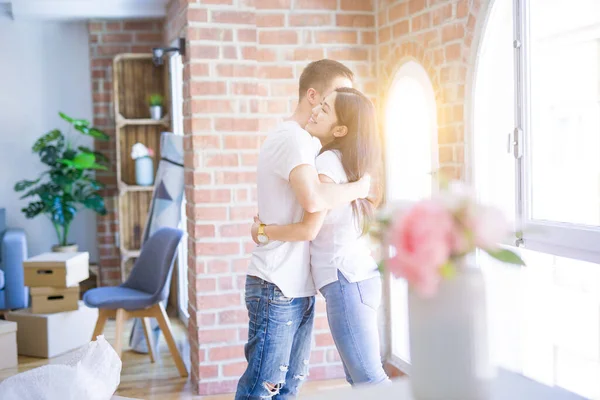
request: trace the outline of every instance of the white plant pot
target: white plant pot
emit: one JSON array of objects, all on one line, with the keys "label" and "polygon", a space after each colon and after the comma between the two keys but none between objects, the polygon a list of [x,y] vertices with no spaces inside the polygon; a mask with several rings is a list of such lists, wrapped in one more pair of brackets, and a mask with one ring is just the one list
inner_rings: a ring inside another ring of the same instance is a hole
[{"label": "white plant pot", "polygon": [[153,185],[154,179],[154,169],[152,157],[146,156],[144,157],[140,157],[135,160],[135,172],[136,184],[140,186],[149,186]]},{"label": "white plant pot", "polygon": [[490,400],[490,387],[495,371],[490,362],[488,342],[486,299],[485,285],[481,269],[468,266],[464,259],[456,276],[450,279],[443,279],[436,295],[431,298],[423,298],[411,290],[409,294],[409,323],[411,370],[411,383],[414,396],[418,400]]},{"label": "white plant pot", "polygon": [[162,117],[162,106],[150,106],[150,116],[152,120],[160,120]]}]

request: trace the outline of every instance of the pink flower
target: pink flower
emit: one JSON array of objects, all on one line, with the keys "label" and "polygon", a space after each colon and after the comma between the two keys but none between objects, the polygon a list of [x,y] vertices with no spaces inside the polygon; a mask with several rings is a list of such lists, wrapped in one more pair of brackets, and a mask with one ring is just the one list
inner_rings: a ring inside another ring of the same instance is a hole
[{"label": "pink flower", "polygon": [[453,221],[451,213],[446,209],[442,203],[432,200],[426,200],[416,204],[405,213],[397,216],[392,224],[388,239],[395,248],[395,253],[387,264],[394,275],[405,278],[421,295],[426,296],[434,294],[440,279],[439,268],[448,261],[452,248]]}]

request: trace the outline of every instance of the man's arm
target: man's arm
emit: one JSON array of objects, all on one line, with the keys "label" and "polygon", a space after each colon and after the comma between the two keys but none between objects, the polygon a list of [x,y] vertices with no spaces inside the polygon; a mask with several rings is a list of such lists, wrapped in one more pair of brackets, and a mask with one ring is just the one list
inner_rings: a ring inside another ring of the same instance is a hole
[{"label": "man's arm", "polygon": [[[266,225],[264,231],[269,240],[290,242],[301,241],[312,241],[318,234],[324,222],[327,212],[323,211],[318,213],[305,213],[301,222],[285,225]],[[256,219],[251,229],[252,237],[255,243],[259,244],[258,237],[258,228],[261,223],[262,222]]]},{"label": "man's arm", "polygon": [[368,197],[371,183],[368,175],[355,182],[344,184],[322,183],[319,178],[316,168],[313,165],[303,164],[294,168],[289,175],[289,181],[298,201],[306,212],[313,213],[336,208],[337,206],[349,203],[359,198],[364,198]]},{"label": "man's arm", "polygon": [[[301,222],[285,225],[265,225],[264,232],[270,240],[291,242],[298,241],[313,241],[321,229],[328,211],[322,211],[317,213],[313,213],[305,212]],[[251,228],[251,234],[254,242],[259,244],[258,237],[258,227],[262,222],[255,216],[254,223]],[[322,183],[336,184],[332,179],[325,175],[319,175],[319,178]]]}]

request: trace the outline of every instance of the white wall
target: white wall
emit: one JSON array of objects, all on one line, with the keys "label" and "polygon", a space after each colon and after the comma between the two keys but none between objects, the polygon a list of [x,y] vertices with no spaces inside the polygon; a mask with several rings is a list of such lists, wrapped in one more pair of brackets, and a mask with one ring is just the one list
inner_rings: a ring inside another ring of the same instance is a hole
[{"label": "white wall", "polygon": [[[28,238],[29,255],[33,255],[50,250],[51,246],[57,243],[55,231],[47,218],[40,216],[31,220],[26,219],[20,209],[28,204],[26,200],[20,200],[18,195],[13,189],[15,182],[24,179],[34,179],[45,169],[37,154],[32,153],[31,148],[37,138],[56,127],[68,133],[68,125],[58,117],[58,110],[74,117],[90,119],[92,115],[91,86],[88,35],[86,22],[13,21],[1,18],[0,27],[0,206],[7,208],[7,226],[25,228]],[[89,251],[91,260],[97,260],[96,221],[94,212],[86,210],[77,214],[69,236],[70,241],[79,244],[81,250]],[[92,147],[93,141],[75,131],[81,145]]]}]

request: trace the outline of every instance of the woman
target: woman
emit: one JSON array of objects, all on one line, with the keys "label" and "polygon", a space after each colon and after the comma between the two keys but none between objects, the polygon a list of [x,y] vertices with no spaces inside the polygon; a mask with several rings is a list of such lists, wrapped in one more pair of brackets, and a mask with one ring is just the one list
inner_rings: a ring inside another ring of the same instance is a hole
[{"label": "woman", "polygon": [[[288,225],[264,225],[256,218],[252,230],[256,242],[259,225],[269,240],[288,241],[301,241],[310,240],[311,270],[315,285],[325,297],[328,319],[333,338],[342,360],[348,382],[353,385],[370,383],[375,385],[389,380],[382,367],[380,355],[377,312],[381,299],[382,285],[376,262],[371,256],[364,235],[368,232],[373,213],[380,200],[380,190],[375,190],[374,197],[367,199],[360,199],[336,209],[314,214],[305,213],[302,222]],[[377,132],[376,111],[371,101],[358,90],[350,88],[340,88],[331,93],[315,109],[305,128],[312,135],[321,141],[322,148],[316,160],[316,167],[321,181],[337,184],[356,181],[366,174],[370,174],[374,183],[378,182],[382,163],[381,142]]]}]

